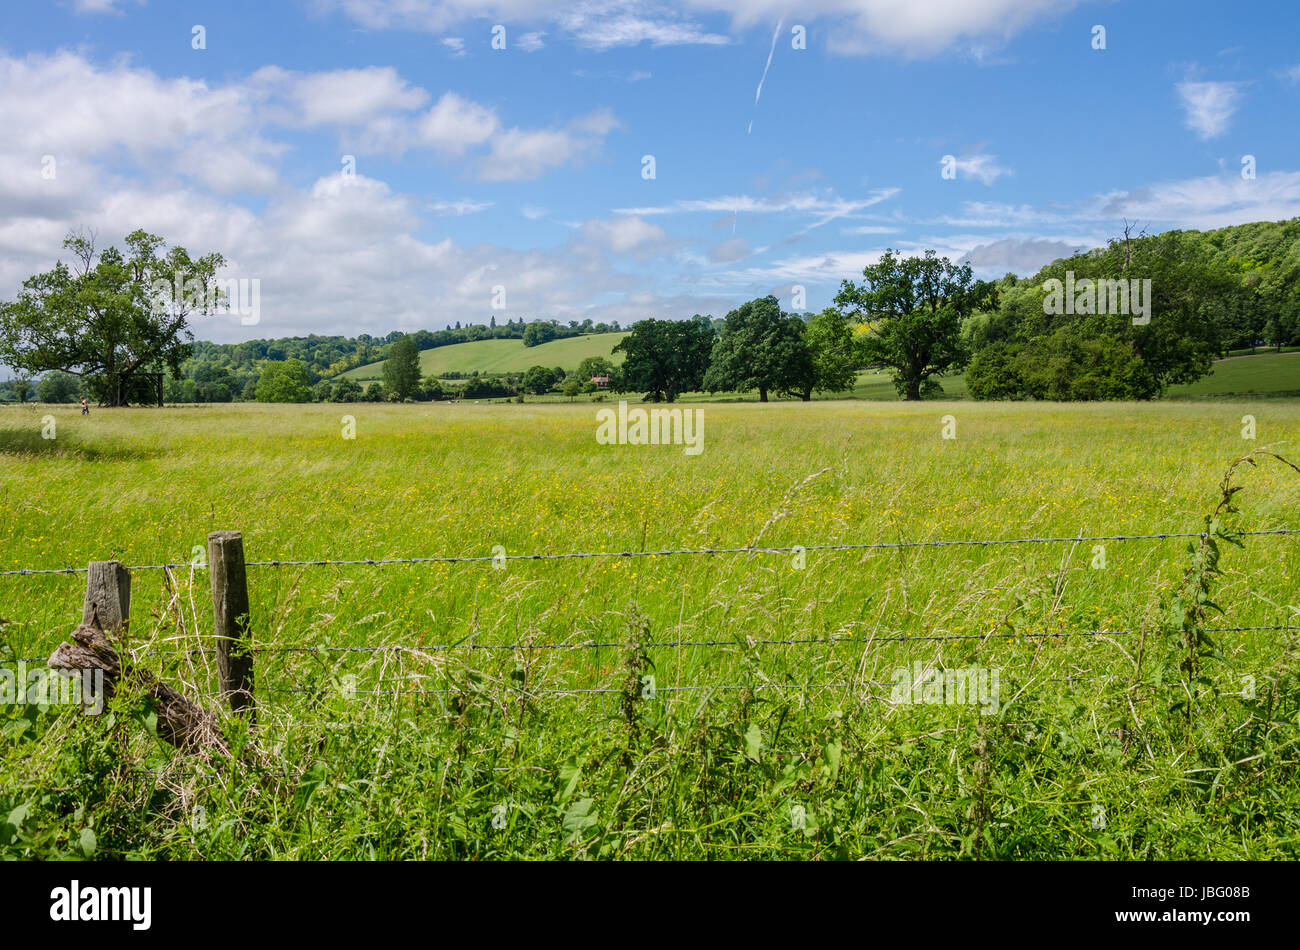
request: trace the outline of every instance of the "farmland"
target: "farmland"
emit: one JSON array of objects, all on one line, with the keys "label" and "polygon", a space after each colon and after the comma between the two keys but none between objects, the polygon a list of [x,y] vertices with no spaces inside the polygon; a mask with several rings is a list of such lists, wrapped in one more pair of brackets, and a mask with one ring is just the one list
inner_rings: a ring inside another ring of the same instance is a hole
[{"label": "farmland", "polygon": [[[1109,404],[831,402],[703,405],[704,452],[691,457],[675,446],[597,445],[593,405],[239,405],[77,412],[67,406],[0,409],[0,569],[83,567],[90,559],[182,567],[133,572],[130,645],[137,662],[216,710],[207,570],[189,563],[210,530],[241,529],[252,562],[803,547],[808,551],[406,564],[249,567],[259,723],[225,722],[244,755],[207,763],[154,739],[142,699],[126,690],[100,718],[57,708],[3,706],[1,855],[203,858],[699,857],[1278,858],[1300,853],[1297,717],[1300,713],[1300,645],[1293,630],[1260,629],[1213,633],[1219,656],[1205,659],[1189,723],[1175,600],[1192,560],[1187,538],[820,550],[819,545],[1196,533],[1220,499],[1218,483],[1231,462],[1260,445],[1300,455],[1300,402],[1278,399]],[[1295,536],[1262,535],[1224,546],[1208,627],[1298,627],[1300,548]],[[85,574],[0,575],[0,640],[12,659],[45,657],[78,623]],[[1267,458],[1237,471],[1237,529],[1299,528],[1300,475]],[[999,707],[898,702],[890,684],[912,666],[998,671]],[[1242,414],[1256,417],[1257,441],[1242,439]],[[54,416],[58,437],[42,439],[43,416]],[[342,412],[355,417],[355,439],[344,438]]]},{"label": "farmland", "polygon": [[[569,338],[527,348],[519,340],[492,340],[458,344],[421,351],[420,368],[424,376],[437,376],[444,373],[522,373],[532,366],[562,367],[571,372],[587,356],[602,356],[621,364],[624,354],[611,354],[612,347],[628,334],[622,333]],[[1300,352],[1271,353],[1263,352],[1248,356],[1232,356],[1215,363],[1211,374],[1193,383],[1171,386],[1166,398],[1181,399],[1243,395],[1271,395],[1294,397],[1300,393]],[[823,395],[817,398],[844,398],[895,401],[898,397],[887,371],[861,371],[851,393]],[[965,379],[961,374],[940,379],[946,399],[967,399]],[[364,383],[381,379],[383,362],[365,365],[342,375]],[[712,401],[716,399],[753,399],[755,394],[711,396],[703,393],[686,398]]]},{"label": "farmland", "polygon": [[[626,332],[569,337],[528,348],[518,339],[487,340],[457,344],[425,350],[420,353],[420,369],[423,376],[437,376],[450,372],[466,374],[476,371],[482,374],[503,373],[522,373],[534,365],[543,365],[549,368],[561,367],[570,372],[586,357],[599,356],[617,363],[622,363],[622,354],[611,355],[612,348],[626,336]],[[382,379],[383,361],[359,367],[341,375],[363,382]]]}]

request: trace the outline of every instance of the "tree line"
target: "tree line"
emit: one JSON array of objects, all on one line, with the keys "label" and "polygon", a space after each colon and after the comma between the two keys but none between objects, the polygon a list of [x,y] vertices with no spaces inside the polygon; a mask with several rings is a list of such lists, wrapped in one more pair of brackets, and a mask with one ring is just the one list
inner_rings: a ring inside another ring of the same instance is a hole
[{"label": "tree line", "polygon": [[[173,402],[487,398],[558,392],[574,397],[601,387],[670,403],[686,392],[754,392],[761,401],[849,391],[863,368],[888,371],[900,398],[914,400],[941,394],[943,377],[965,372],[968,392],[976,399],[1148,399],[1207,374],[1213,360],[1231,351],[1300,345],[1300,218],[1217,229],[1117,236],[1104,247],[1054,261],[1032,277],[977,281],[969,267],[929,253],[906,256],[891,250],[863,270],[861,281],[844,280],[831,305],[817,314],[788,313],[773,295],[748,300],[724,316],[640,320],[609,355],[624,354],[621,367],[603,356],[586,359],[575,374],[538,365],[518,375],[472,375],[462,384],[419,376],[420,351],[479,339],[518,338],[528,347],[575,335],[618,331],[616,324],[517,320],[377,337],[306,336],[223,345],[193,341],[190,318],[207,312],[220,294],[176,295],[172,287],[210,287],[225,259],[215,252],[197,258],[140,229],[127,235],[125,252],[112,247],[97,252],[93,235],[70,234],[63,244],[73,260],[25,280],[15,301],[0,302],[0,362],[13,368],[18,378],[0,384],[0,399],[71,401],[83,395],[110,406],[155,401],[157,376],[165,373],[164,397]],[[1096,305],[1096,295],[1084,294],[1064,309],[1050,306],[1053,289],[1136,280],[1150,281],[1149,320]],[[345,372],[384,359],[384,379],[364,388]],[[592,383],[593,376],[609,376],[607,388]]]}]

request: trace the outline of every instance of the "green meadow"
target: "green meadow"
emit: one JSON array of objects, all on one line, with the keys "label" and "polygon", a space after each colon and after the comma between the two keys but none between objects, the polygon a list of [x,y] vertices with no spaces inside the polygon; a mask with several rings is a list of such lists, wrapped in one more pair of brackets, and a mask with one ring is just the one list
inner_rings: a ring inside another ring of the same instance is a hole
[{"label": "green meadow", "polygon": [[[425,350],[420,353],[420,370],[423,377],[438,376],[450,372],[468,374],[477,371],[481,374],[523,373],[533,366],[560,367],[571,373],[585,359],[592,356],[604,357],[616,363],[622,363],[623,354],[611,354],[612,348],[629,334],[623,332],[572,337],[527,347],[518,339],[496,339],[457,344]],[[363,382],[383,379],[383,360],[354,369],[341,375]]]},{"label": "green meadow", "polygon": [[[571,372],[588,356],[603,356],[621,364],[624,354],[611,354],[612,349],[627,333],[580,336],[524,348],[521,340],[487,340],[430,349],[420,352],[420,370],[423,376],[438,376],[450,372],[465,374],[523,373],[532,366],[561,367]],[[1166,398],[1177,399],[1234,396],[1278,396],[1292,398],[1300,395],[1300,352],[1261,352],[1250,355],[1232,356],[1216,362],[1210,374],[1194,383],[1171,386]],[[869,371],[860,373],[851,394],[819,394],[816,398],[896,401],[898,397],[888,372]],[[964,374],[939,378],[946,399],[967,399]],[[383,362],[365,365],[341,375],[364,383],[382,379]],[[755,400],[755,393],[734,396],[701,394],[688,394],[687,400]]]},{"label": "green meadow", "polygon": [[[1256,448],[1300,457],[1300,400],[1240,398],[1143,404],[1017,404],[962,401],[685,404],[703,415],[703,453],[691,457],[678,445],[598,445],[593,404],[228,405],[110,410],[36,406],[0,408],[0,570],[83,568],[93,559],[172,568],[133,571],[127,658],[219,712],[207,571],[200,556],[210,530],[240,529],[250,562],[468,557],[459,562],[249,567],[257,725],[222,714],[237,754],[208,758],[180,753],[157,738],[147,699],[125,688],[98,717],[62,705],[0,704],[0,856],[146,858],[1295,858],[1300,851],[1300,538],[1258,534],[1204,548],[1193,538],[1077,540],[1102,536],[1198,533],[1221,500],[1228,466]],[[0,575],[0,668],[47,656],[79,623],[85,574]],[[1300,528],[1300,475],[1272,458],[1236,467],[1216,533]],[[943,686],[964,670],[993,690],[978,703]],[[918,546],[914,541],[1061,539],[1034,543]],[[639,556],[527,559],[524,554],[625,553]],[[1243,415],[1254,416],[1255,440],[1243,438]]]}]

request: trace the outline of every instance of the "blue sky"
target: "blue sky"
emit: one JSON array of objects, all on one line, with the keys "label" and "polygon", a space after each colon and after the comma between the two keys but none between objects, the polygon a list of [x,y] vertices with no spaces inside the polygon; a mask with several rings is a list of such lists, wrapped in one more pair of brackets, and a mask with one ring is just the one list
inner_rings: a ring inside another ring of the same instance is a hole
[{"label": "blue sky", "polygon": [[[1300,215],[1298,5],[1185,2],[1022,0],[860,0],[535,3],[528,0],[333,0],[180,4],[126,0],[11,5],[0,33],[0,295],[10,299],[24,277],[52,265],[69,228],[93,228],[104,245],[141,226],[195,252],[222,251],[228,275],[261,281],[261,323],[247,328],[236,317],[196,318],[196,336],[222,341],[313,333],[382,333],[509,317],[614,320],[724,313],[750,297],[776,292],[792,308],[796,286],[814,311],[888,246],[969,260],[981,275],[1030,274],[1049,260],[1120,233],[1125,217],[1150,230],[1208,227]],[[491,46],[496,25],[504,28],[505,50]],[[1254,156],[1254,178],[1241,175],[1245,155]],[[194,49],[194,26],[202,26],[206,49]],[[1095,27],[1105,28],[1105,49],[1094,49]],[[942,177],[944,156],[951,156],[956,178]],[[654,156],[654,178],[644,177],[644,156]]]}]

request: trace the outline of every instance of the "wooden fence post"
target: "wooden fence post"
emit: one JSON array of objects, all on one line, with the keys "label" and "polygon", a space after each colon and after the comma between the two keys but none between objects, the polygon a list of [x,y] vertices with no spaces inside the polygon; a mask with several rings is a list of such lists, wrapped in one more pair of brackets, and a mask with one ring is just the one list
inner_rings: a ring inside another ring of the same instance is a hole
[{"label": "wooden fence post", "polygon": [[124,680],[143,691],[152,699],[157,717],[157,734],[166,741],[184,749],[226,751],[227,747],[215,718],[178,692],[147,673],[133,670],[123,662],[118,652],[129,626],[130,594],[130,575],[125,566],[116,561],[89,563],[82,624],[72,633],[73,643],[61,643],[47,661],[50,668],[68,675],[101,674],[97,688],[102,689],[104,700],[112,696]]},{"label": "wooden fence post", "polygon": [[249,635],[250,626],[248,589],[241,533],[237,531],[217,531],[208,535],[208,557],[215,626],[220,687],[235,712],[246,711],[250,718],[255,712],[254,693],[253,657]]},{"label": "wooden fence post", "polygon": [[92,615],[97,615],[100,629],[112,637],[123,638],[129,623],[130,601],[130,573],[120,561],[89,562],[86,592],[83,607],[82,624],[91,624]]}]

